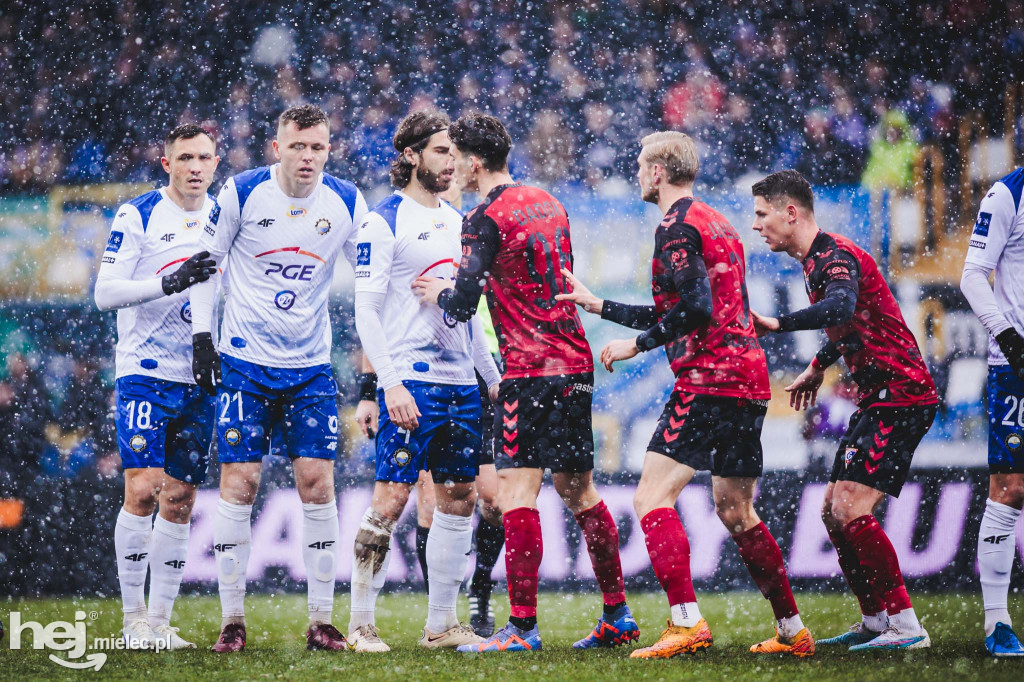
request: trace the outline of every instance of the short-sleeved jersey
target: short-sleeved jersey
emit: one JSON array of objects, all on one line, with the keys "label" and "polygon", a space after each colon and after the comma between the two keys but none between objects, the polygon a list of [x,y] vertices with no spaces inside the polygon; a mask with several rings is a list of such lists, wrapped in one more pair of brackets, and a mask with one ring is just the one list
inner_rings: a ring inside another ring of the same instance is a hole
[{"label": "short-sleeved jersey", "polygon": [[[162,277],[172,272],[197,251],[203,224],[215,206],[214,198],[207,196],[200,211],[186,211],[167,196],[166,188],[149,192],[119,207],[115,215],[97,278],[144,280]],[[117,310],[116,376],[142,375],[175,382],[193,384],[191,311],[188,291]]]},{"label": "short-sleeved jersey", "polygon": [[353,184],[323,173],[312,193],[306,198],[288,197],[277,181],[278,165],[242,172],[227,181],[218,196],[217,207],[205,225],[200,244],[223,264],[226,299],[219,350],[238,359],[265,366],[283,368],[308,367],[330,363],[331,329],[328,313],[328,296],[338,255],[343,251],[353,265],[356,258],[355,233],[368,208],[360,192]]},{"label": "short-sleeved jersey", "polygon": [[436,306],[423,305],[411,289],[412,282],[419,276],[430,276],[454,281],[461,255],[461,213],[445,202],[434,208],[425,206],[401,192],[395,192],[367,213],[358,230],[355,288],[357,295],[361,292],[385,294],[382,323],[394,367],[400,379],[445,384],[476,385],[468,324],[460,323]]},{"label": "short-sleeved jersey", "polygon": [[[1018,333],[1024,334],[1024,202],[1021,197],[1024,186],[1024,168],[1019,168],[995,183],[982,201],[970,240],[966,261],[994,270],[994,294],[998,308]],[[994,338],[989,337],[989,365],[1005,365],[1007,362]]]},{"label": "short-sleeved jersey", "polygon": [[834,281],[845,282],[858,281],[858,296],[853,317],[846,323],[825,328],[826,336],[836,344],[858,386],[858,400],[863,408],[870,398],[870,406],[897,406],[935,404],[938,399],[936,389],[913,334],[905,322],[898,304],[872,257],[846,237],[821,231],[813,242],[808,255],[802,263],[808,295],[812,304],[822,299],[829,284]]},{"label": "short-sleeved jersey", "polygon": [[655,247],[652,265],[652,291],[658,316],[663,316],[679,302],[678,288],[687,280],[707,274],[712,296],[712,316],[710,321],[686,336],[668,341],[665,350],[676,378],[676,388],[687,392],[759,400],[770,399],[770,389],[766,358],[758,342],[750,313],[745,280],[745,259],[741,239],[726,218],[706,204],[689,196],[675,202],[655,231]]},{"label": "short-sleeved jersey", "polygon": [[515,183],[494,188],[483,201],[465,217],[462,236],[463,254],[459,275],[473,280],[484,278],[489,309],[504,363],[506,379],[592,372],[593,364],[591,350],[575,306],[570,302],[554,300],[556,295],[567,290],[561,267],[571,269],[573,262],[568,215],[558,200],[542,189]]}]

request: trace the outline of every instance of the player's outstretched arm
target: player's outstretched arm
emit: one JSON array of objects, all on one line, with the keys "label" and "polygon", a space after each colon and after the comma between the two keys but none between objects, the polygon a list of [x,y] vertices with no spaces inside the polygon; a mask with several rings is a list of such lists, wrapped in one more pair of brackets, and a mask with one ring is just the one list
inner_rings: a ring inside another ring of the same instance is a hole
[{"label": "player's outstretched arm", "polygon": [[597,314],[602,318],[627,327],[639,330],[646,330],[658,322],[656,307],[652,305],[632,304],[627,304],[609,300],[601,299],[595,295],[567,268],[562,268],[562,273],[572,290],[568,293],[555,295],[556,300],[571,302],[591,313]]},{"label": "player's outstretched arm", "polygon": [[482,211],[474,210],[464,220],[462,238],[463,254],[454,287],[439,287],[436,282],[431,283],[422,278],[413,283],[413,289],[422,300],[434,302],[446,312],[460,322],[468,322],[476,312],[486,279],[500,245],[500,232],[497,224]]},{"label": "player's outstretched arm", "polygon": [[636,345],[642,351],[648,351],[689,334],[699,327],[708,323],[711,319],[713,312],[712,297],[709,278],[705,276],[688,280],[678,286],[679,300],[659,321],[636,338]]}]

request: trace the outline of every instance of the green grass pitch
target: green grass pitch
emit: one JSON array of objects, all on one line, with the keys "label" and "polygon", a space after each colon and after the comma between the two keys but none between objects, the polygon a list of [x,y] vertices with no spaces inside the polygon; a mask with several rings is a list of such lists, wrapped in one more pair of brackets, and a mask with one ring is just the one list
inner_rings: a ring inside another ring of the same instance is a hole
[{"label": "green grass pitch", "polygon": [[[771,610],[758,593],[735,592],[701,596],[701,607],[716,639],[713,648],[700,654],[663,661],[635,661],[628,658],[629,648],[582,652],[573,651],[570,644],[587,633],[598,615],[600,600],[594,593],[542,593],[539,612],[544,648],[540,653],[476,655],[421,650],[417,644],[427,609],[423,594],[391,594],[380,598],[377,620],[383,638],[394,648],[390,654],[375,655],[346,652],[306,652],[303,634],[306,626],[305,595],[257,595],[247,598],[248,646],[241,655],[219,655],[208,652],[219,631],[219,604],[216,597],[181,597],[173,616],[184,637],[199,644],[199,650],[169,653],[111,651],[100,672],[63,669],[48,660],[46,651],[25,648],[32,634],[25,632],[22,650],[11,650],[8,630],[0,645],[0,680],[58,679],[205,680],[331,679],[354,680],[574,680],[657,680],[661,679],[802,680],[951,680],[955,679],[1024,680],[1024,660],[993,660],[985,654],[982,640],[980,595],[914,595],[915,608],[932,636],[932,649],[893,655],[854,655],[843,650],[821,649],[812,660],[756,657],[747,651],[750,645],[772,634]],[[0,602],[0,616],[9,630],[11,611],[20,611],[22,621],[74,621],[76,611],[95,612],[96,620],[87,621],[87,641],[118,633],[121,619],[118,599],[60,599]],[[845,630],[858,615],[853,597],[801,593],[797,595],[805,622],[817,637],[831,636]],[[664,626],[668,606],[660,593],[632,594],[629,600],[642,631],[641,645],[653,643]],[[335,622],[346,631],[348,596],[338,595]],[[1024,624],[1024,596],[1011,596],[1011,612]],[[499,625],[507,618],[507,603],[503,594],[495,594]],[[463,598],[459,616],[468,620]]]}]

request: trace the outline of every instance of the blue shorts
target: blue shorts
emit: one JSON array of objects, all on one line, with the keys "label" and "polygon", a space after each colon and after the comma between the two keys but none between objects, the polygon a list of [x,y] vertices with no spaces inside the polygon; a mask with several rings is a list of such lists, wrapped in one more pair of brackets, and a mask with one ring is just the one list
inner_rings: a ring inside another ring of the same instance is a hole
[{"label": "blue shorts", "polygon": [[337,386],[329,364],[297,369],[273,368],[244,361],[222,354],[222,380],[218,388],[217,417],[218,458],[221,463],[258,462],[267,454],[335,460],[338,443]]},{"label": "blue shorts", "polygon": [[989,366],[988,387],[989,441],[988,457],[990,473],[1024,473],[1024,381],[1017,377],[1008,365]]},{"label": "blue shorts", "polygon": [[184,482],[198,485],[205,481],[209,460],[214,426],[215,400],[198,386],[139,375],[130,375],[116,379],[117,409],[116,428],[123,469],[162,467],[169,476]]},{"label": "blue shorts", "polygon": [[391,421],[385,404],[383,390],[377,390],[380,409],[379,427],[376,439],[376,480],[414,484],[417,480],[420,470],[430,470],[436,482],[470,482],[477,476],[482,445],[481,424],[482,411],[479,389],[476,384],[464,386],[427,383],[418,381],[404,381],[404,385],[412,395],[421,414],[418,427],[412,432],[401,430]]}]

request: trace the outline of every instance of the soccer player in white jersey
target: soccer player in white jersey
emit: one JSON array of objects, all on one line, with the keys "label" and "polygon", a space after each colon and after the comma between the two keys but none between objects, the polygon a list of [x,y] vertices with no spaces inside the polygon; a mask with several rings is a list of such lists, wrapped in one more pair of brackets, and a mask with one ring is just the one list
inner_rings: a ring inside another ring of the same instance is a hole
[{"label": "soccer player in white jersey", "polygon": [[[191,514],[197,486],[205,480],[214,425],[214,400],[194,384],[191,369],[191,316],[188,289],[194,283],[207,280],[216,268],[206,252],[196,253],[203,223],[215,205],[207,191],[219,161],[213,136],[195,124],[178,125],[166,136],[161,164],[169,176],[168,186],[145,194],[121,206],[115,215],[96,281],[95,300],[99,310],[117,310],[118,341],[116,348],[117,437],[125,478],[125,498],[115,526],[115,551],[124,612],[123,634],[128,649],[155,648],[158,637],[168,649],[195,648],[168,624],[184,570]],[[151,574],[148,618],[144,591],[148,568]],[[154,523],[153,513],[159,504],[159,513]]]},{"label": "soccer player in white jersey", "polygon": [[437,196],[451,185],[455,165],[447,132],[449,118],[442,113],[422,111],[408,115],[399,126],[393,144],[399,155],[391,167],[391,184],[400,189],[369,212],[358,230],[355,296],[356,325],[364,352],[378,375],[379,427],[376,438],[376,482],[371,505],[363,516],[354,544],[349,643],[358,652],[387,652],[390,648],[381,640],[374,623],[375,600],[385,581],[392,533],[421,469],[430,470],[435,485],[435,507],[426,548],[428,571],[428,614],[420,644],[427,648],[450,648],[481,641],[470,627],[457,622],[456,601],[467,569],[472,540],[472,516],[477,499],[474,480],[478,473],[481,447],[481,400],[474,367],[483,374],[493,400],[501,379],[477,317],[462,325],[434,306],[422,306],[410,284],[421,275],[453,279],[461,256],[461,214]]},{"label": "soccer player in white jersey", "polygon": [[[214,307],[218,275],[193,289],[193,370],[198,384],[217,395],[218,458],[221,463],[220,499],[213,531],[222,611],[222,631],[213,651],[228,652],[244,649],[246,636],[244,612],[245,580],[251,542],[251,511],[260,481],[262,457],[270,453],[290,456],[303,509],[302,553],[307,575],[309,618],[306,648],[339,650],[347,646],[344,637],[331,623],[336,569],[338,522],[333,470],[338,442],[337,387],[330,365],[331,329],[328,314],[328,295],[339,253],[352,261],[355,255],[354,231],[366,212],[365,200],[354,185],[323,172],[330,148],[328,118],[317,106],[305,105],[288,109],[279,117],[273,148],[280,163],[238,174],[225,183],[200,243],[224,269],[226,301],[217,355],[211,336],[210,313]],[[283,452],[272,451],[272,443],[283,443]]]},{"label": "soccer player in white jersey", "polygon": [[[960,288],[989,334],[988,365],[989,460],[990,476],[989,495],[978,535],[978,560],[985,613],[985,644],[990,654],[999,657],[1024,657],[1024,647],[1012,628],[1007,597],[1016,546],[1015,527],[1024,503],[1024,330],[1024,168],[1019,168],[995,183],[982,202],[970,240]],[[989,276],[994,271],[994,290],[989,284]]]}]

